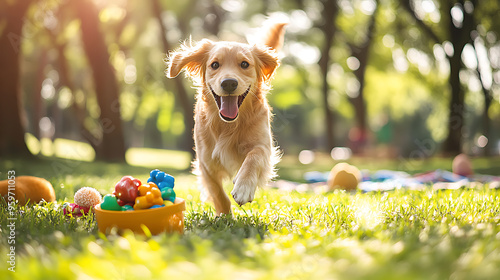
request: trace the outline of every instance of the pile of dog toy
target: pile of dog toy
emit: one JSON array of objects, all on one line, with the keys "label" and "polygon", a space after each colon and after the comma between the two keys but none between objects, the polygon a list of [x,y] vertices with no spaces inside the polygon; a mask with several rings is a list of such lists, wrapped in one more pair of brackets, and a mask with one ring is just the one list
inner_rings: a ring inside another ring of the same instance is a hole
[{"label": "pile of dog toy", "polygon": [[140,180],[132,177],[133,176],[124,176],[115,186],[114,193],[104,196],[103,201],[100,205],[102,210],[119,211],[126,211],[146,209],[152,209],[172,205],[177,197],[174,190],[173,191],[175,181],[173,176],[172,176],[157,169],[150,171],[150,176],[146,183],[142,184]]},{"label": "pile of dog toy", "polygon": [[146,209],[152,209],[167,206],[174,204],[176,197],[175,191],[173,190],[175,182],[174,177],[159,170],[155,169],[150,172],[150,177],[144,185],[139,179],[129,176],[124,176],[116,184],[113,193],[105,195],[103,199],[100,194],[96,189],[88,187],[81,188],[75,194],[74,199],[74,203],[65,203],[63,206],[63,211],[65,215],[80,216],[84,215],[92,211],[94,206],[99,205],[102,210],[117,211],[130,211]]}]

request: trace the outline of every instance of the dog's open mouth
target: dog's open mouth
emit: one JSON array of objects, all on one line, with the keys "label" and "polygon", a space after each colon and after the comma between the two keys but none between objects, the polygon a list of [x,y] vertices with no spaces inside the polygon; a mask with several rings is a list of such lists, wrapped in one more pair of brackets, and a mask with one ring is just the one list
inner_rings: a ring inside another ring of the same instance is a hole
[{"label": "dog's open mouth", "polygon": [[237,96],[228,95],[230,96],[220,96],[215,93],[211,86],[209,86],[212,93],[218,106],[220,115],[222,119],[229,122],[235,120],[238,116],[239,108],[242,104],[245,98],[248,94],[251,87],[250,85],[245,92],[241,95]]}]

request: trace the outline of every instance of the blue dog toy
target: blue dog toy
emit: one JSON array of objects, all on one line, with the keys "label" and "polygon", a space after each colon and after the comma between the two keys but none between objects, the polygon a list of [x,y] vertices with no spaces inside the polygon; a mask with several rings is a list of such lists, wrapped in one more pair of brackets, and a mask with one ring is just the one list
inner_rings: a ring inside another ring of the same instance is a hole
[{"label": "blue dog toy", "polygon": [[161,171],[157,169],[150,171],[150,177],[147,181],[148,183],[151,182],[155,183],[161,191],[162,190],[167,187],[173,189],[174,187],[175,181],[174,177]]}]

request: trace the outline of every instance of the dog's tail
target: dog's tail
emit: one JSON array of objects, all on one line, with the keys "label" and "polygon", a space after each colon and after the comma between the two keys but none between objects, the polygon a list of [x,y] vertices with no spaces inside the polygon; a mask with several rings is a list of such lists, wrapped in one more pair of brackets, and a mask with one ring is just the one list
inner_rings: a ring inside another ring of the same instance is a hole
[{"label": "dog's tail", "polygon": [[284,36],[285,32],[285,28],[287,24],[286,22],[270,22],[265,29],[266,30],[264,36],[263,36],[261,41],[264,45],[269,47],[273,49],[277,52],[279,52],[283,44]]}]

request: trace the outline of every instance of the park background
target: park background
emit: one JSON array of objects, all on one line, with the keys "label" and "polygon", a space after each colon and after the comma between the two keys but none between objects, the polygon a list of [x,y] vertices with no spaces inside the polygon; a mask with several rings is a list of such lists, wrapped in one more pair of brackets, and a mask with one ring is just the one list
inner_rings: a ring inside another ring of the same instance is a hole
[{"label": "park background", "polygon": [[[500,141],[500,58],[498,1],[390,1],[386,0],[340,1],[248,1],[238,0],[216,1],[61,1],[57,0],[25,1],[3,1],[2,5],[0,68],[1,85],[0,157],[39,154],[85,160],[123,161],[129,150],[129,162],[133,160],[134,148],[151,148],[184,151],[192,154],[193,107],[195,90],[190,81],[182,76],[169,81],[164,74],[166,53],[179,47],[182,42],[197,41],[204,38],[253,42],[267,16],[288,21],[281,66],[276,73],[269,101],[274,110],[273,133],[284,154],[297,156],[302,149],[328,153],[335,147],[349,147],[355,155],[377,157],[423,159],[438,155],[452,156],[462,152],[478,156],[498,156]],[[336,156],[345,156],[342,149]]]},{"label": "park background", "polygon": [[[164,78],[166,52],[178,48],[180,44],[205,38],[244,41],[254,41],[267,17],[289,20],[279,66],[268,99],[274,109],[273,134],[284,155],[278,167],[279,178],[300,186],[307,171],[327,172],[339,161],[347,161],[360,169],[374,171],[382,169],[402,170],[412,174],[440,169],[451,170],[453,157],[460,153],[469,154],[475,173],[500,175],[500,25],[498,1],[390,0],[247,0],[148,0],[0,0],[0,175],[4,180],[8,171],[15,170],[16,176],[31,175],[45,178],[54,186],[57,201],[16,208],[16,273],[7,270],[9,236],[6,207],[0,207],[0,279],[236,279],[497,279],[500,272],[500,196],[491,183],[467,184],[466,188],[444,190],[430,183],[421,190],[399,189],[386,192],[341,191],[323,192],[259,188],[254,201],[241,207],[232,204],[232,216],[217,217],[212,206],[201,202],[195,176],[191,174],[194,89],[191,82],[182,75],[175,79]],[[85,186],[95,187],[102,195],[110,193],[123,175],[131,175],[144,181],[153,167],[175,175],[177,195],[186,199],[184,235],[141,236],[130,233],[105,235],[98,232],[94,215],[68,218],[61,213],[64,202],[72,202],[76,191]],[[233,184],[223,185],[229,194]]]}]

